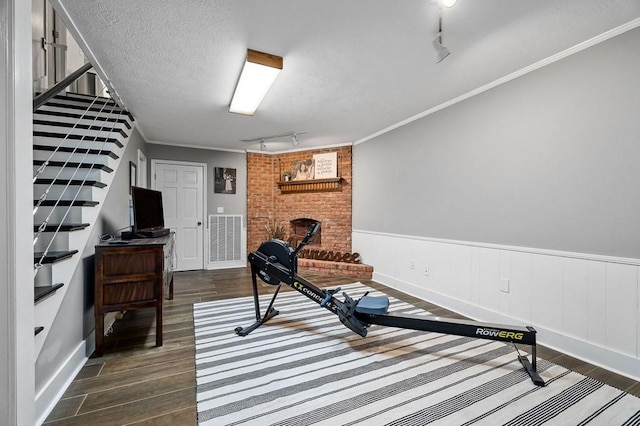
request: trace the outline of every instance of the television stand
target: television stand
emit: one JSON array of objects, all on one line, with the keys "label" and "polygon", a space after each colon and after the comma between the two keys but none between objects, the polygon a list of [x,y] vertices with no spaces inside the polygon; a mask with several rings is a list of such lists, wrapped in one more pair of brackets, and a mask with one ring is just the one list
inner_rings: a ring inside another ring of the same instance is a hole
[{"label": "television stand", "polygon": [[156,308],[156,346],[163,346],[163,324],[162,319],[164,298],[173,299],[174,241],[176,234],[172,233],[167,236],[154,239],[139,239],[128,241],[115,240],[101,243],[95,247],[95,282],[94,286],[95,302],[94,310],[95,318],[95,357],[103,356],[104,324],[104,314],[109,312],[134,310],[144,308]]}]

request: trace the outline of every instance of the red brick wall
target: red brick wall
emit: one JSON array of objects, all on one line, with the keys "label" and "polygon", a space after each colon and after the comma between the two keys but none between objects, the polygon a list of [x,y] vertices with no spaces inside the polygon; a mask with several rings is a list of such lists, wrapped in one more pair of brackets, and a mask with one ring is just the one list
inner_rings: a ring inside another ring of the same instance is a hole
[{"label": "red brick wall", "polygon": [[[346,147],[285,153],[274,155],[255,153],[247,153],[248,193],[247,210],[248,214],[247,229],[247,250],[254,251],[266,238],[265,225],[273,221],[283,223],[290,233],[289,221],[299,218],[312,218],[322,222],[322,241],[319,249],[346,252],[351,252],[352,212],[352,151],[350,146]],[[282,178],[283,171],[291,170],[291,161],[311,159],[314,154],[337,152],[338,160],[338,173],[342,180],[342,190],[338,192],[318,192],[282,194],[277,185]]]}]

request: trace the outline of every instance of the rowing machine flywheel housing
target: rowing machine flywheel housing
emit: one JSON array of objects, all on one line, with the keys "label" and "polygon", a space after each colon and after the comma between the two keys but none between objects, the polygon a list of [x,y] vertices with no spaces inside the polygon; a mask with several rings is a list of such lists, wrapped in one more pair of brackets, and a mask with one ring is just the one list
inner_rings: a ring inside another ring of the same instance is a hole
[{"label": "rowing machine flywheel housing", "polygon": [[[260,254],[271,264],[278,264],[295,274],[297,270],[297,258],[294,249],[285,241],[277,239],[272,239],[261,244],[257,251]],[[258,274],[261,279],[267,284],[276,285],[280,283],[279,279],[269,274],[263,270],[260,270]]]}]

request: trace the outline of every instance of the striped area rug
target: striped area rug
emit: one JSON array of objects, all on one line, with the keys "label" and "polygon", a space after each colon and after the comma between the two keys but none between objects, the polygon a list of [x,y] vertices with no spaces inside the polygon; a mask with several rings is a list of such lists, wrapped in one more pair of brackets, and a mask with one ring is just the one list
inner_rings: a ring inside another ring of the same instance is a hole
[{"label": "striped area rug", "polygon": [[[549,362],[538,360],[538,370],[548,386],[541,388],[533,384],[519,362],[514,348],[499,342],[376,326],[371,327],[365,339],[343,327],[336,316],[296,292],[280,293],[275,304],[280,314],[245,338],[234,334],[235,327],[250,325],[255,319],[252,297],[194,304],[196,344],[197,404],[199,425],[362,425],[539,425],[640,425],[640,399]],[[390,311],[397,313],[427,314],[412,305],[391,298]],[[373,296],[382,294],[358,283],[342,287],[354,299],[369,290]],[[269,299],[265,298],[260,300],[264,309]]]}]

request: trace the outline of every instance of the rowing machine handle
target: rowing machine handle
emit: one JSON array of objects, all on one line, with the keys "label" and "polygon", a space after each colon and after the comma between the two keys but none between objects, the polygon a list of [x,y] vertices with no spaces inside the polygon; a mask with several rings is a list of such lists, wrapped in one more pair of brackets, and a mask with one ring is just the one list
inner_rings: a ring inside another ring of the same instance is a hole
[{"label": "rowing machine handle", "polygon": [[320,229],[321,225],[321,222],[317,221],[316,222],[312,224],[303,240],[307,245],[310,241],[316,234]]},{"label": "rowing machine handle", "polygon": [[321,225],[321,221],[315,221],[310,227],[302,241],[299,243],[295,250],[293,254],[295,256],[297,256],[298,252],[305,246],[310,243],[312,239],[320,229]]}]

